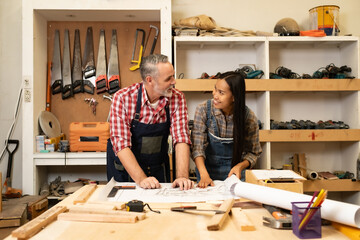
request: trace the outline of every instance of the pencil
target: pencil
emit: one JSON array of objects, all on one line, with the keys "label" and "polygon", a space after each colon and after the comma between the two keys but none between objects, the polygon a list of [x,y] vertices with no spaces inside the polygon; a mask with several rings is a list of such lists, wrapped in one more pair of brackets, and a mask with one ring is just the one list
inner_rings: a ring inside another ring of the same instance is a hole
[{"label": "pencil", "polygon": [[315,191],[313,195],[311,200],[308,205],[301,218],[300,222],[303,221],[303,220],[310,208],[313,203],[313,202],[315,198],[319,193],[319,191]]},{"label": "pencil", "polygon": [[299,230],[300,230],[308,224],[308,223],[312,218],[316,212],[321,206],[321,205],[324,201],[327,195],[327,190],[323,191],[320,191],[320,192],[315,202],[312,207],[312,209],[310,209],[305,217],[302,221],[299,226]]}]

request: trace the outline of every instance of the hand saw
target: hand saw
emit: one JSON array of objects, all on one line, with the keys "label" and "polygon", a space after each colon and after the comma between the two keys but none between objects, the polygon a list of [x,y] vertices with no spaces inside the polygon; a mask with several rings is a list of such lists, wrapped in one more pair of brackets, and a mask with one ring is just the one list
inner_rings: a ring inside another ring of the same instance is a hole
[{"label": "hand saw", "polygon": [[70,53],[69,34],[69,30],[65,29],[64,39],[63,54],[62,73],[63,78],[62,79],[62,85],[63,83],[62,90],[62,99],[65,99],[70,97],[73,96],[73,91],[71,73]]},{"label": "hand saw", "polygon": [[74,95],[75,93],[84,92],[84,88],[83,84],[82,73],[81,53],[80,42],[80,36],[79,29],[76,29],[75,32],[74,41],[73,58],[72,73],[73,87],[73,91]]},{"label": "hand saw", "polygon": [[82,69],[83,73],[83,80],[84,92],[91,93],[89,94],[94,94],[95,78],[95,73],[96,73],[94,61],[94,55],[93,38],[93,34],[92,27],[88,27],[87,31],[83,61]]},{"label": "hand saw", "polygon": [[52,94],[56,94],[62,92],[62,81],[61,64],[60,45],[60,39],[59,30],[55,30],[54,41],[53,51],[53,55],[51,71],[51,86]]},{"label": "hand saw", "polygon": [[[139,69],[141,62],[143,51],[144,46],[145,32],[143,29],[136,29],[135,39],[133,51],[132,56],[131,63],[137,63],[137,65],[130,67],[131,72],[132,71],[136,71],[135,70]],[[134,57],[136,49],[138,34],[138,32],[142,32],[142,37],[141,44],[139,50],[139,55],[138,60],[134,60]]]},{"label": "hand saw", "polygon": [[155,47],[157,42],[159,31],[157,27],[153,25],[150,25],[150,28],[147,39],[146,40],[143,52],[145,52],[148,42],[150,36],[153,28],[154,30],[155,28],[155,33],[151,49],[149,54],[152,55],[154,52]]},{"label": "hand saw", "polygon": [[106,55],[105,36],[105,32],[102,28],[100,31],[100,35],[98,52],[96,70],[96,82],[95,80],[96,90],[97,94],[105,92],[107,89],[107,84],[106,67],[107,63],[106,62]]},{"label": "hand saw", "polygon": [[107,87],[109,94],[110,94],[114,93],[120,89],[120,81],[119,68],[118,55],[117,38],[117,34],[116,29],[112,29],[112,37],[110,49],[110,53],[108,71],[108,75],[107,73],[108,78]]}]

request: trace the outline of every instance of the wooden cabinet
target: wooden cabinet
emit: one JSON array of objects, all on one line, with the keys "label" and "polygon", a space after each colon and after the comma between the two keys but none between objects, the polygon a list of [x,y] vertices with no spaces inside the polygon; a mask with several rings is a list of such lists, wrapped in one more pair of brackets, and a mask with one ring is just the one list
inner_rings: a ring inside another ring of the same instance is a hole
[{"label": "wooden cabinet", "polygon": [[[125,1],[127,0],[111,1],[95,0],[91,1],[81,0],[74,1],[66,0],[56,2],[39,0],[23,0],[22,7],[22,69],[23,81],[27,83],[23,86],[27,97],[22,103],[23,119],[22,125],[23,133],[23,158],[22,162],[23,172],[23,193],[28,194],[38,194],[40,186],[45,182],[53,181],[59,174],[63,180],[75,180],[79,177],[101,180],[106,180],[106,153],[93,153],[89,152],[83,153],[36,153],[35,136],[39,134],[38,117],[41,111],[45,110],[47,70],[47,62],[51,61],[52,51],[51,33],[55,27],[61,30],[60,35],[63,34],[63,29],[68,28],[72,29],[79,28],[82,33],[89,26],[94,25],[94,53],[96,62],[98,33],[95,29],[106,28],[116,28],[120,26],[126,26],[123,33],[118,32],[118,42],[121,37],[127,38],[127,50],[119,52],[120,66],[120,77],[124,77],[122,87],[130,85],[128,74],[129,70],[126,64],[122,72],[123,63],[130,65],[131,54],[134,43],[135,30],[137,26],[148,26],[152,23],[157,23],[160,32],[157,47],[160,52],[171,57],[172,51],[171,40],[171,0],[145,1],[141,0]],[[66,121],[75,121],[69,111],[64,111],[59,122]],[[69,109],[77,103],[72,103],[67,107],[61,106],[61,102],[57,107],[58,102],[55,98],[52,107],[58,109],[62,107]],[[140,78],[137,70],[133,75],[137,82]],[[78,94],[74,95],[83,102],[84,95]],[[85,34],[80,36],[83,45],[85,41]],[[62,128],[67,129],[68,122]],[[109,51],[110,45],[109,43],[106,50]],[[89,116],[86,121],[92,121]],[[70,41],[72,51],[73,42]],[[102,121],[107,121],[105,116]],[[121,56],[126,57],[124,61]],[[82,46],[82,54],[84,49]]]},{"label": "wooden cabinet", "polygon": [[[247,105],[252,109],[263,124],[263,128],[260,132],[260,137],[263,153],[257,165],[258,168],[281,168],[283,164],[291,163],[290,157],[295,153],[305,153],[308,171],[331,171],[338,170],[349,171],[356,174],[356,163],[359,155],[360,145],[360,113],[359,42],[359,37],[326,37],[320,38],[302,37],[174,37],[174,60],[176,75],[184,78],[177,80],[176,87],[185,92],[189,109],[189,117],[193,120],[196,105],[205,100],[212,97],[210,92],[213,88],[216,80],[210,79],[198,79],[204,71],[213,76],[218,72],[234,70],[243,65],[255,65],[257,69],[263,70],[265,75],[260,79],[246,79],[247,95]],[[305,73],[312,75],[318,69],[333,63],[338,67],[346,65],[352,69],[351,75],[356,79],[270,79],[270,72],[274,72],[279,66],[283,66],[301,75]],[[278,121],[305,120],[317,121],[322,120],[343,121],[349,125],[351,129],[344,129],[322,130],[318,129],[300,130],[270,130],[270,118]],[[360,200],[359,194],[350,193],[340,196],[343,200],[359,204]],[[340,183],[338,188],[333,190],[342,190]]]}]

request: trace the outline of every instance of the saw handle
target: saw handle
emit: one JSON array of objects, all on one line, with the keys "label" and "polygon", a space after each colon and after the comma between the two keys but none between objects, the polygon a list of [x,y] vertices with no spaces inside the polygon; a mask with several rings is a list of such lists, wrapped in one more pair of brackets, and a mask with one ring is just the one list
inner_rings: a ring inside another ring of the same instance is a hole
[{"label": "saw handle", "polygon": [[54,81],[54,82],[51,87],[52,91],[52,93],[53,95],[58,93],[62,92],[62,79],[61,79]]},{"label": "saw handle", "polygon": [[113,77],[112,75],[108,81],[108,93],[110,94],[114,93],[120,89],[120,79],[119,75],[113,75]]},{"label": "saw handle", "polygon": [[101,75],[99,76],[98,76],[95,83],[96,85],[96,90],[97,94],[101,93],[106,92],[107,88],[107,76],[105,75]]}]

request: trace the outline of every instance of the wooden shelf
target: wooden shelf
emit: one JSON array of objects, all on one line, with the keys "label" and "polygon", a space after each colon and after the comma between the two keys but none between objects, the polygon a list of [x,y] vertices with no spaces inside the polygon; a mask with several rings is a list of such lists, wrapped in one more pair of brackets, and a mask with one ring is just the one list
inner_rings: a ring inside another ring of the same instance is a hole
[{"label": "wooden shelf", "polygon": [[353,181],[350,179],[340,179],[336,180],[307,180],[303,182],[303,188],[304,192],[312,192],[321,190],[322,188],[327,190],[330,191],[360,191],[360,181]]},{"label": "wooden shelf", "polygon": [[333,142],[360,141],[360,129],[324,129],[294,130],[290,130],[283,129],[279,130],[260,130],[259,133],[260,142]]},{"label": "wooden shelf", "polygon": [[[360,91],[360,79],[246,79],[246,90],[249,91]],[[176,79],[176,88],[182,91],[212,91],[216,82],[216,79]]]}]

